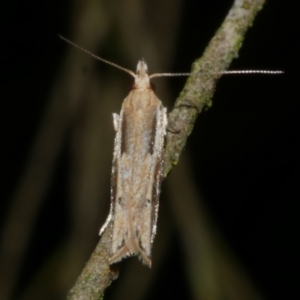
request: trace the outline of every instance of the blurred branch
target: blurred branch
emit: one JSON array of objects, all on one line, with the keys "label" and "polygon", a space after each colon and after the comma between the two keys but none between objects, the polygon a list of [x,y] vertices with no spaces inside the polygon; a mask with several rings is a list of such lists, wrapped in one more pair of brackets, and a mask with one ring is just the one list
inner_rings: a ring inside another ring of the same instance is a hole
[{"label": "blurred branch", "polygon": [[[178,163],[181,152],[193,128],[196,118],[205,105],[210,106],[216,83],[217,77],[221,76],[212,75],[212,73],[220,73],[228,68],[232,60],[238,56],[238,52],[242,44],[247,29],[251,26],[256,15],[266,1],[262,0],[236,0],[234,4],[222,25],[215,35],[206,49],[202,57],[193,64],[192,73],[179,97],[176,102],[173,110],[169,115],[169,131],[166,138],[166,145],[164,175],[165,177],[173,167]],[[111,226],[108,226],[106,231],[100,240],[95,250],[75,285],[69,294],[68,299],[98,299],[103,296],[105,290],[116,276],[115,271],[112,270],[108,264],[108,248],[110,244],[110,236]]]},{"label": "blurred branch", "polygon": [[[21,178],[20,182],[14,192],[1,239],[0,258],[0,295],[3,300],[11,299],[12,295],[15,291],[20,269],[25,257],[26,249],[31,237],[38,213],[42,205],[53,176],[58,158],[69,130],[75,119],[82,100],[82,95],[86,94],[87,81],[82,74],[82,65],[88,68],[95,63],[92,58],[87,57],[84,64],[81,59],[77,59],[78,53],[72,49],[72,54],[67,57],[64,64],[61,68],[56,82],[50,91],[49,101],[47,102],[35,140],[33,144]],[[85,1],[85,10],[81,6],[81,12],[86,16],[85,21],[88,17],[90,22],[84,22],[84,38],[88,39],[92,35],[97,36],[97,46],[101,36],[102,38],[105,34],[105,27],[100,21],[104,19],[99,17],[99,13],[96,14],[96,9],[88,10],[91,5],[87,5],[88,1]],[[95,51],[96,43],[88,48]],[[69,70],[73,70],[72,75],[68,76]],[[83,23],[76,22],[79,28]],[[86,32],[90,32],[88,38]],[[73,260],[73,266],[77,263]],[[90,30],[91,22],[93,26]],[[74,66],[74,61],[78,63]],[[95,13],[91,15],[91,11]],[[94,29],[98,27],[98,31]],[[100,1],[93,1],[97,3]]]},{"label": "blurred branch", "polygon": [[[71,121],[71,116],[64,101],[65,93],[61,92],[60,94],[56,93],[56,97],[49,103],[39,131],[33,146],[20,183],[14,192],[11,202],[11,206],[7,218],[1,242],[0,261],[0,291],[1,299],[9,299],[14,287],[20,266],[22,262],[26,247],[32,232],[38,211],[41,207],[42,201],[48,187],[54,171],[54,162],[57,158],[61,149],[66,132]],[[55,93],[59,87],[53,92]]]}]

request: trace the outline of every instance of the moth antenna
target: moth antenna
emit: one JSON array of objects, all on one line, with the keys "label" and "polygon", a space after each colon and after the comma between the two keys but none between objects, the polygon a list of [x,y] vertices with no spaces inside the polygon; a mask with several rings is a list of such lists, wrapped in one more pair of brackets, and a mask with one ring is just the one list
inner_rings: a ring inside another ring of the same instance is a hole
[{"label": "moth antenna", "polygon": [[150,80],[151,78],[160,77],[170,77],[189,76],[192,74],[190,73],[156,73],[149,76]]},{"label": "moth antenna", "polygon": [[219,75],[228,74],[283,74],[284,72],[285,71],[277,70],[226,70],[228,71],[214,72],[210,73],[210,72],[204,74],[221,74]]},{"label": "moth antenna", "polygon": [[62,40],[68,43],[82,51],[86,53],[100,61],[126,72],[135,78],[136,76],[134,72],[128,69],[100,57],[87,50],[76,44],[70,40],[66,38],[61,35],[58,35]]},{"label": "moth antenna", "polygon": [[[284,72],[285,71],[277,70],[226,70],[228,71],[214,72],[207,72],[199,73],[199,75],[221,75],[240,74],[272,74],[270,75],[277,74],[283,74]],[[168,77],[185,76],[189,76],[193,73],[156,73],[149,76],[150,78],[161,77]]]},{"label": "moth antenna", "polygon": [[[58,35],[62,40],[66,42],[84,52],[95,58],[100,61],[126,72],[135,78],[136,74],[132,71],[108,60],[102,58],[85,49],[68,39],[61,35]],[[229,71],[214,72],[210,72],[200,73],[200,75],[216,75],[237,74],[282,74],[285,72],[278,70],[227,70]],[[190,73],[156,73],[151,75],[150,74],[149,78],[162,77],[172,77],[185,76],[189,76],[192,74]]]}]

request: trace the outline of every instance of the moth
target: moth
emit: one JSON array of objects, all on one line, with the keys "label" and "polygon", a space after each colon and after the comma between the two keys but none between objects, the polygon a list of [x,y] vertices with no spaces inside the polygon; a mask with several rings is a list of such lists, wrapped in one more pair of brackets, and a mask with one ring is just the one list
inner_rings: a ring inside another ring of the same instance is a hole
[{"label": "moth", "polygon": [[113,122],[116,133],[114,145],[111,181],[111,203],[109,215],[100,230],[100,236],[111,221],[113,229],[110,248],[109,264],[113,264],[128,256],[138,256],[143,263],[151,267],[151,250],[157,227],[160,188],[162,177],[164,141],[166,132],[167,122],[166,109],[155,94],[150,83],[151,78],[162,76],[187,76],[187,73],[170,74],[166,73],[148,75],[148,68],[145,60],[140,60],[137,65],[136,73],[95,55],[62,36],[58,37],[101,61],[127,72],[134,78],[133,88],[123,102],[120,114],[113,114]]},{"label": "moth", "polygon": [[159,202],[159,197],[162,174],[164,139],[166,131],[167,121],[166,109],[153,91],[148,73],[147,65],[144,60],[140,60],[137,65],[136,74],[129,72],[135,79],[133,88],[123,102],[120,115],[113,114],[114,124],[116,134],[114,148],[111,184],[111,206],[109,216],[100,231],[100,236],[110,221],[113,222],[112,240],[109,260],[110,264],[117,262],[128,256],[137,255],[145,265],[151,266],[151,248],[156,232]]},{"label": "moth", "polygon": [[[167,116],[166,109],[154,93],[150,82],[151,78],[162,76],[187,76],[191,73],[165,73],[148,75],[148,68],[145,60],[140,60],[137,65],[136,73],[95,55],[60,35],[60,38],[99,60],[129,73],[134,79],[133,88],[123,102],[120,114],[113,114],[113,122],[116,133],[114,145],[111,181],[111,202],[109,215],[100,230],[101,236],[108,224],[112,223],[112,232],[109,261],[110,264],[116,263],[129,256],[138,256],[143,263],[151,267],[151,249],[157,229],[160,187],[162,179],[164,143],[167,125]],[[251,74],[255,73],[272,74],[279,74],[283,71],[247,70],[236,71],[224,71],[218,74]]]}]

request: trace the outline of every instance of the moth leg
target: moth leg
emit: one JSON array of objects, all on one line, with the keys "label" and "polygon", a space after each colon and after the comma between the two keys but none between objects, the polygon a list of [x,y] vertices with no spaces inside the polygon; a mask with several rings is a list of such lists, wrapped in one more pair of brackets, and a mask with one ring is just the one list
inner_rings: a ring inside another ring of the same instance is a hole
[{"label": "moth leg", "polygon": [[120,116],[118,114],[114,113],[113,114],[113,125],[116,132],[118,131],[120,120]]}]

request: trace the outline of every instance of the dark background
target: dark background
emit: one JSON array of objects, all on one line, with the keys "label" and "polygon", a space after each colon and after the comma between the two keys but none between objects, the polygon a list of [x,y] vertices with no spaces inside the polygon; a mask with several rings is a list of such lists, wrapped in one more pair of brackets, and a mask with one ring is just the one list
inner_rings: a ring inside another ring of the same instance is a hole
[{"label": "dark background", "polygon": [[[246,75],[222,77],[218,84],[212,107],[200,115],[193,133],[188,141],[188,147],[195,183],[205,197],[205,203],[225,240],[265,299],[296,299],[299,294],[299,219],[298,215],[299,201],[299,98],[298,94],[299,62],[299,42],[298,11],[292,1],[268,1],[247,34],[238,58],[233,63],[230,69],[253,69],[284,70],[286,74],[277,76]],[[36,137],[51,90],[68,46],[57,37],[58,32],[69,36],[72,1],[6,1],[1,10],[0,40],[1,82],[0,93],[2,108],[2,139],[1,172],[2,181],[0,211],[0,226],[5,229],[15,189],[19,185],[27,165],[31,146]],[[69,138],[66,136],[65,145],[59,156],[50,185],[34,221],[35,225],[16,280],[13,298],[18,299],[38,273],[39,269],[48,261],[50,255],[66,237],[70,229],[68,210],[68,179],[70,168],[68,157]],[[199,57],[229,10],[232,1],[200,1],[186,0],[182,6],[182,14],[172,61],[170,72],[184,72],[189,70],[193,60]],[[171,298],[177,295],[184,299],[192,299],[185,276],[180,245],[173,230],[169,253],[158,277],[152,283],[151,290],[144,299]],[[167,79],[172,100],[176,98],[184,83],[184,79]],[[105,50],[105,57],[115,62],[114,53],[118,51],[118,58],[122,56],[122,50]],[[48,299],[63,299],[67,290],[53,295]],[[51,280],[40,286],[51,284]]]}]

